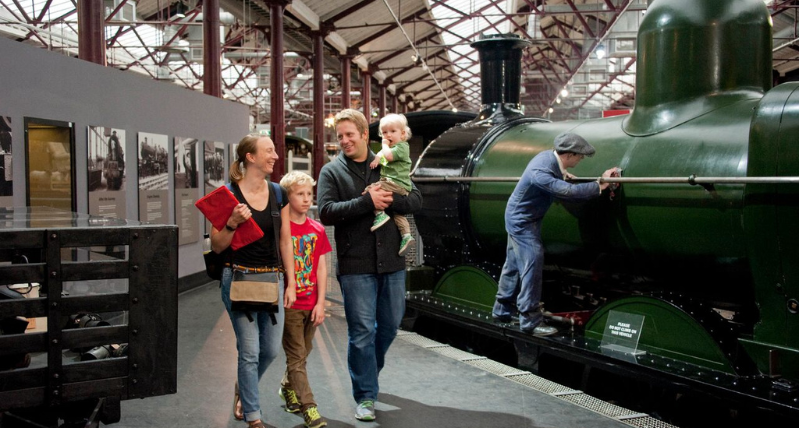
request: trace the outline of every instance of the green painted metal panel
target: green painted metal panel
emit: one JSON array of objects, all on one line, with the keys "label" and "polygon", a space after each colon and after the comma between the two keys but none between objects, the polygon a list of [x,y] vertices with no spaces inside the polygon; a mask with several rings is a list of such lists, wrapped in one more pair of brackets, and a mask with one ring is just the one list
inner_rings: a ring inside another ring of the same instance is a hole
[{"label": "green painted metal panel", "polygon": [[489,312],[492,310],[497,291],[497,285],[493,278],[480,269],[472,266],[460,266],[447,271],[442,277],[436,285],[434,290],[431,295],[442,300],[462,305]]},{"label": "green painted metal panel", "polygon": [[[781,376],[790,379],[795,379],[799,378],[799,352],[796,348],[786,347],[771,343],[766,343],[743,338],[745,339],[739,339],[739,343],[743,346],[748,355],[752,356],[757,366],[764,373],[776,376]],[[770,354],[776,352],[777,356],[775,360],[778,364],[777,373],[769,373]]]},{"label": "green painted metal panel", "polygon": [[[720,258],[745,257],[741,216],[743,185],[716,185],[712,192],[701,187],[682,184],[641,184],[622,186],[623,219],[619,223],[626,240],[633,249],[656,255],[705,256]],[[687,177],[693,174],[708,177],[745,177],[747,158],[747,139],[752,109],[758,99],[742,101],[699,117],[677,128],[645,138],[636,138],[636,142],[627,155],[629,159],[623,175],[633,177]]]},{"label": "green painted metal panel", "polygon": [[[777,245],[780,250],[780,261],[783,279],[776,291],[782,295],[782,300],[775,310],[786,314],[786,320],[785,327],[782,333],[784,339],[777,343],[795,347],[799,346],[799,312],[789,310],[789,302],[799,300],[799,246],[796,242],[799,238],[799,185],[777,185],[777,198],[779,202],[777,206]],[[799,176],[799,106],[799,84],[793,83],[785,89],[793,89],[782,117],[780,128],[779,149],[779,158],[777,164],[777,175],[782,176]],[[788,370],[789,362],[781,361],[783,370]],[[792,367],[793,373],[799,372],[799,368],[795,363]],[[797,362],[794,355],[793,363]]]},{"label": "green painted metal panel", "polygon": [[734,373],[734,369],[716,342],[699,322],[682,310],[671,304],[655,298],[642,296],[621,298],[604,306],[595,312],[586,324],[585,331],[586,336],[593,339],[601,340],[610,311],[614,311],[645,316],[640,338],[638,349],[654,354],[728,373]]},{"label": "green painted metal panel", "polygon": [[[751,185],[746,186],[744,215],[747,247],[755,286],[755,295],[760,311],[760,321],[755,326],[753,338],[746,347],[762,372],[769,372],[769,350],[782,346],[796,349],[799,336],[799,314],[793,313],[788,309],[788,300],[799,298],[799,249],[795,244],[799,231],[799,189],[794,185],[761,184]],[[748,174],[755,176],[791,176],[799,174],[799,146],[795,138],[799,133],[799,112],[795,107],[799,98],[799,83],[788,83],[776,87],[765,96],[756,108],[751,127],[749,154]],[[791,365],[784,358],[780,358],[778,371],[796,374],[799,370],[795,363]]]}]

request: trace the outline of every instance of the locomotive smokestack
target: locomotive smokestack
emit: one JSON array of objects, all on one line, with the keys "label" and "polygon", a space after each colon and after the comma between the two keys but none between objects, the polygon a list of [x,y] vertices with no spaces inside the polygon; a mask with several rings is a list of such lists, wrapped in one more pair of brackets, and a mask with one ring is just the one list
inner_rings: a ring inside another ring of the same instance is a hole
[{"label": "locomotive smokestack", "polygon": [[481,84],[482,106],[480,113],[474,121],[481,121],[489,119],[493,122],[503,121],[512,116],[522,115],[520,101],[521,63],[522,49],[530,43],[513,34],[496,34],[485,36],[470,45],[478,50],[481,66]]}]

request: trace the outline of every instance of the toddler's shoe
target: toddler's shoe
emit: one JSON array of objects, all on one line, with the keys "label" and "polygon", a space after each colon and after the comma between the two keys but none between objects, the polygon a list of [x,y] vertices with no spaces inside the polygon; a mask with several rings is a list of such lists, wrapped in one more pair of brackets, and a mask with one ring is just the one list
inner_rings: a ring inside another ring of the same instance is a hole
[{"label": "toddler's shoe", "polygon": [[407,251],[412,248],[415,244],[415,239],[409,234],[403,235],[400,245],[400,248],[398,254],[403,257]]},{"label": "toddler's shoe", "polygon": [[381,212],[377,215],[376,215],[372,226],[370,230],[373,232],[382,226],[390,220],[390,218],[385,212]]}]

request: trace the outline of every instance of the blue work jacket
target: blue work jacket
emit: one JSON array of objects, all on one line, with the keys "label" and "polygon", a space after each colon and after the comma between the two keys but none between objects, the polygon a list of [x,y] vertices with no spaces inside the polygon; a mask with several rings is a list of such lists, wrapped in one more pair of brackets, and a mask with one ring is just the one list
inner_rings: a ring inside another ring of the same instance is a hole
[{"label": "blue work jacket", "polygon": [[532,233],[536,236],[540,236],[540,223],[546,213],[555,199],[574,201],[588,200],[600,196],[599,184],[595,182],[573,184],[564,180],[554,150],[547,150],[538,154],[529,162],[508,201],[505,213],[505,226],[507,233],[515,235],[528,235]]}]

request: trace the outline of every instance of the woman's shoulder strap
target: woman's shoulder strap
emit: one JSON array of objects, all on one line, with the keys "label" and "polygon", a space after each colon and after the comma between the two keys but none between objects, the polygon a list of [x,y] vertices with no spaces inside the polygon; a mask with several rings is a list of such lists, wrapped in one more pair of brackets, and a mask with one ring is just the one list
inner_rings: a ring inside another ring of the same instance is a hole
[{"label": "woman's shoulder strap", "polygon": [[277,201],[278,205],[282,206],[283,204],[283,194],[282,189],[278,183],[268,181],[269,184],[273,193],[274,194]]},{"label": "woman's shoulder strap", "polygon": [[230,183],[225,184],[228,189],[240,203],[244,203],[244,198],[242,193],[241,195],[240,189],[237,183],[230,182]]}]

